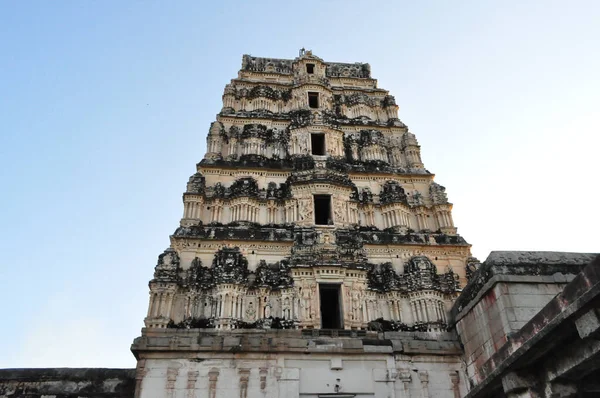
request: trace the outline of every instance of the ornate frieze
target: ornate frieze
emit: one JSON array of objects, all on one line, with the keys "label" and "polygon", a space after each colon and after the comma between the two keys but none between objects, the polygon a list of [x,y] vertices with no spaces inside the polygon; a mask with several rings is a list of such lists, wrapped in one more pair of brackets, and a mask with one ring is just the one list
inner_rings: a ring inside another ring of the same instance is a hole
[{"label": "ornate frieze", "polygon": [[397,291],[405,293],[422,290],[435,291],[445,294],[453,294],[457,292],[458,286],[458,277],[450,270],[443,274],[438,274],[436,266],[425,256],[416,256],[411,258],[405,266],[403,274],[398,274],[394,269],[392,263],[387,263],[372,265],[371,264],[367,275],[370,289],[381,292]]},{"label": "ornate frieze", "polygon": [[270,225],[261,225],[257,223],[241,222],[233,222],[228,224],[213,223],[205,225],[198,225],[184,226],[177,228],[173,235],[175,238],[190,238],[206,240],[240,240],[281,241],[293,241],[294,224]]},{"label": "ornate frieze", "polygon": [[292,74],[292,60],[270,58],[266,58],[254,57],[250,55],[243,55],[242,62],[242,70],[257,72],[268,72],[273,73]]},{"label": "ornate frieze", "polygon": [[326,75],[329,77],[343,77],[366,78],[370,78],[371,76],[370,65],[367,63],[356,63],[352,64],[344,63],[327,63]]}]

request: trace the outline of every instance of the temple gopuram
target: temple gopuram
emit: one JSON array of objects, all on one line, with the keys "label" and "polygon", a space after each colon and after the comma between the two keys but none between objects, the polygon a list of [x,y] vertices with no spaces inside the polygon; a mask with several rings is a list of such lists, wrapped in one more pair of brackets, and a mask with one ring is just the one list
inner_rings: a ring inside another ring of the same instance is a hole
[{"label": "temple gopuram", "polygon": [[588,398],[600,396],[600,259],[596,254],[553,252],[493,251],[483,263],[471,256],[470,245],[457,233],[447,192],[422,162],[419,141],[399,118],[395,97],[377,85],[368,63],[330,63],[303,49],[294,60],[243,56],[238,76],[224,87],[222,108],[208,129],[206,151],[184,189],[182,218],[170,238],[170,246],[159,255],[149,287],[149,302],[143,329],[130,348],[137,362],[136,369],[0,369],[0,397],[209,398]]}]

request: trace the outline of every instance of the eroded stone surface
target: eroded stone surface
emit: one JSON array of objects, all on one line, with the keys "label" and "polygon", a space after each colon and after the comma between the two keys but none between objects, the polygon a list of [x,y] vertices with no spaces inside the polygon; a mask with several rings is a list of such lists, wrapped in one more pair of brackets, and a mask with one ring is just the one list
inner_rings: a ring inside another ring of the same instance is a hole
[{"label": "eroded stone surface", "polygon": [[133,398],[135,387],[135,369],[69,368],[43,368],[41,369],[0,369],[0,397],[61,398],[79,397],[84,398]]}]

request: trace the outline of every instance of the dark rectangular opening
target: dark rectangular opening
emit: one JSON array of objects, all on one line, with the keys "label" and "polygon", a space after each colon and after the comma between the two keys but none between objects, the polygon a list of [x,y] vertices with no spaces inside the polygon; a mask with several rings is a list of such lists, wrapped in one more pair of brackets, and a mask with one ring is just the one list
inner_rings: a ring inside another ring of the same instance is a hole
[{"label": "dark rectangular opening", "polygon": [[319,93],[313,92],[308,92],[308,96],[309,106],[311,108],[319,108]]},{"label": "dark rectangular opening", "polygon": [[313,155],[318,155],[323,156],[326,154],[325,151],[325,135],[323,134],[311,134],[311,151]]},{"label": "dark rectangular opening", "polygon": [[314,74],[314,66],[316,65],[312,64],[306,64],[306,70],[308,74]]},{"label": "dark rectangular opening", "polygon": [[331,197],[328,195],[314,195],[315,220],[315,224],[320,225],[332,225],[333,223],[331,216]]},{"label": "dark rectangular opening", "polygon": [[324,329],[343,329],[342,320],[342,312],[340,304],[340,285],[334,284],[319,284],[321,319],[321,327]]}]

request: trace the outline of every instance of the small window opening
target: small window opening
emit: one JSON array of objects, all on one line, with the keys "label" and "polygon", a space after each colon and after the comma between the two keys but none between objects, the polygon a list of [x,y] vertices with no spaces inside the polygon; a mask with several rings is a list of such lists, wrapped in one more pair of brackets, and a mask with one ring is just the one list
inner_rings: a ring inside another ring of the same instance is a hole
[{"label": "small window opening", "polygon": [[311,134],[311,146],[312,154],[315,155],[323,156],[326,154],[325,151],[325,135],[323,134]]},{"label": "small window opening", "polygon": [[320,225],[332,225],[333,223],[331,216],[331,197],[328,195],[314,195],[315,219],[315,224]]},{"label": "small window opening", "polygon": [[340,304],[340,285],[332,284],[319,284],[321,318],[321,327],[324,329],[343,329],[342,320],[342,310]]},{"label": "small window opening", "polygon": [[308,74],[314,74],[314,66],[316,65],[312,64],[306,64],[306,70]]},{"label": "small window opening", "polygon": [[309,107],[314,109],[319,108],[319,93],[313,92],[309,92],[308,95]]}]

